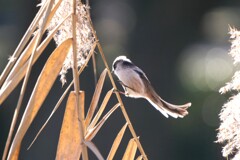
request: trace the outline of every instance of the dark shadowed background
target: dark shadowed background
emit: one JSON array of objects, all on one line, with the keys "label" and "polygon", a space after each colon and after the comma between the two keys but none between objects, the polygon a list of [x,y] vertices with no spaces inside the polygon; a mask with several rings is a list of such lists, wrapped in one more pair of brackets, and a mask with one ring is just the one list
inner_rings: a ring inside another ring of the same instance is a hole
[{"label": "dark shadowed background", "polygon": [[[221,145],[215,143],[217,131],[220,122],[218,116],[222,105],[227,101],[228,95],[220,95],[217,90],[230,80],[234,72],[234,67],[231,59],[227,54],[230,47],[228,31],[228,24],[240,29],[240,2],[236,0],[133,0],[102,0],[90,1],[92,18],[106,57],[110,65],[117,55],[126,55],[137,65],[144,70],[152,84],[163,99],[172,103],[179,104],[191,101],[193,106],[189,110],[189,115],[182,119],[166,118],[143,99],[131,99],[122,97],[127,110],[145,151],[150,159],[179,160],[223,160],[221,153]],[[2,72],[7,63],[7,59],[14,51],[24,33],[37,12],[36,5],[41,1],[24,0],[20,1],[12,0],[5,1],[0,0],[0,71]],[[39,129],[51,112],[62,91],[61,83],[58,79],[56,84],[38,115],[24,139],[20,159],[54,159],[64,109],[64,105],[59,109],[30,150],[25,150]],[[105,158],[109,151],[115,136],[124,122],[120,110],[111,116],[94,141]],[[20,86],[0,107],[0,157],[3,151],[14,109],[17,103]],[[91,62],[81,77],[81,89],[86,91],[86,104],[89,105],[94,87]],[[55,44],[52,41],[52,45],[46,50],[34,67],[31,80],[23,106],[25,107],[37,77],[45,62]],[[129,132],[124,138],[124,144],[117,155],[116,159],[120,159],[130,137]],[[106,80],[104,92],[111,88],[110,82]],[[102,69],[102,62],[99,55],[97,55],[98,66]],[[90,159],[96,159],[92,154]],[[72,75],[69,75],[68,83]]]}]

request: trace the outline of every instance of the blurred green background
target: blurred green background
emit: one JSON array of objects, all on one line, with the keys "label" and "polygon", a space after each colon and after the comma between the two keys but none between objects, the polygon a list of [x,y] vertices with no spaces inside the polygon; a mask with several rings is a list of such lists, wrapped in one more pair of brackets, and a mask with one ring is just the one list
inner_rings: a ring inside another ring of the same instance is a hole
[{"label": "blurred green background", "polygon": [[[182,119],[165,118],[146,101],[142,99],[132,99],[123,97],[124,104],[127,106],[127,110],[142,144],[149,159],[180,160],[223,160],[221,153],[221,145],[215,143],[217,131],[220,122],[218,116],[222,106],[230,95],[220,95],[217,90],[230,80],[235,70],[231,57],[226,54],[230,48],[228,29],[229,25],[240,28],[240,2],[236,0],[141,0],[103,0],[91,1],[91,17],[110,66],[116,56],[123,55],[127,56],[146,73],[153,86],[162,98],[171,103],[180,104],[190,101],[192,106],[189,110],[189,115]],[[7,63],[7,59],[13,52],[37,11],[36,5],[41,1],[21,0],[23,1],[2,1],[0,5],[0,69],[1,73]],[[26,148],[49,115],[62,91],[61,84],[58,80],[50,97],[44,104],[24,140],[20,159],[54,159],[64,107],[60,108],[31,149],[27,151]],[[100,137],[94,140],[105,158],[118,131],[124,123],[120,111],[112,116],[100,133]],[[2,154],[13,113],[18,98],[19,86],[15,91],[0,108],[0,155]],[[87,92],[86,101],[89,105],[94,85],[91,63],[81,78],[81,88]],[[28,86],[28,91],[23,105],[25,107],[38,74],[47,58],[51,52],[46,51],[33,68],[32,81]],[[116,159],[120,159],[124,150],[125,144],[117,155]],[[108,80],[104,92],[111,88]],[[102,64],[100,56],[96,56],[100,66]],[[131,136],[127,135],[123,141],[127,142]],[[54,41],[48,49],[50,50],[55,46]],[[92,159],[96,159],[91,155]]]}]

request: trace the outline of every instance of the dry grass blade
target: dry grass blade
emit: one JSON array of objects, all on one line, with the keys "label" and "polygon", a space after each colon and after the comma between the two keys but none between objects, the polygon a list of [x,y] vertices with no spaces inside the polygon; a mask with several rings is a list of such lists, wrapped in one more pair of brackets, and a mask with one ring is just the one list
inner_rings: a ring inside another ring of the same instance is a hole
[{"label": "dry grass blade", "polygon": [[26,62],[29,58],[33,50],[38,36],[36,35],[35,35],[30,42],[23,52],[22,51],[21,55],[12,69],[5,81],[3,85],[3,89],[5,85],[11,81],[11,80],[14,76]]},{"label": "dry grass blade", "polygon": [[108,91],[100,107],[100,108],[94,118],[91,123],[88,127],[88,129],[92,129],[98,121],[102,114],[111,96],[113,92],[113,89],[112,89]]},{"label": "dry grass blade", "polygon": [[84,141],[84,144],[88,146],[89,150],[90,148],[91,150],[96,156],[99,160],[104,160],[104,159],[100,152],[96,146],[95,144],[90,141]]},{"label": "dry grass blade", "polygon": [[132,138],[129,142],[123,157],[122,160],[134,160],[135,155],[137,150],[137,146],[136,142],[134,138]]},{"label": "dry grass blade", "polygon": [[[31,38],[32,34],[36,28],[39,21],[46,9],[47,5],[48,4],[46,4],[42,6],[32,22],[24,35],[19,44],[14,52],[12,56],[13,56],[13,58],[17,59],[22,51],[26,44],[29,40]],[[15,63],[14,62],[16,61],[11,62],[10,60],[2,73],[0,77],[0,85],[1,87],[5,79],[8,75],[12,68]]]},{"label": "dry grass blade", "polygon": [[[78,114],[81,114],[82,119],[83,117],[83,121],[84,121],[85,111],[85,92],[83,91],[79,91],[79,99],[80,109],[80,113]],[[84,133],[86,131],[86,127],[84,122],[83,122]]]},{"label": "dry grass blade", "polygon": [[57,48],[56,48],[47,61],[39,77],[36,85],[35,86],[27,106],[23,116],[16,134],[13,141],[9,154],[9,159],[16,158],[17,158],[18,154],[21,144],[21,142],[24,136],[32,121],[36,115],[38,111],[46,97],[52,86],[54,82],[57,77],[60,70],[67,54],[72,44],[72,39],[69,39],[65,41]]},{"label": "dry grass blade", "polygon": [[[52,116],[58,108],[60,105],[68,90],[67,88],[66,91],[62,96],[54,108],[54,109],[44,124],[38,132],[36,136],[34,137],[33,141],[32,141],[27,149],[28,150],[29,150],[36,140],[40,134],[47,124],[51,118]],[[84,108],[85,94],[85,92],[83,91],[81,91],[79,92],[80,96],[80,103],[82,108]],[[72,87],[71,86],[70,84],[68,88]]]},{"label": "dry grass blade", "polygon": [[114,141],[108,156],[107,159],[108,160],[112,160],[114,157],[117,150],[119,146],[123,136],[127,127],[127,123],[126,123],[119,132]]},{"label": "dry grass blade", "polygon": [[[23,78],[26,73],[28,65],[30,60],[27,61],[27,60],[31,54],[33,50],[37,39],[37,35],[36,34],[30,43],[22,54],[6,79],[0,91],[0,104],[4,103],[3,102],[9,95],[19,83]],[[36,53],[35,56],[36,58]],[[33,63],[34,65],[34,62]]]},{"label": "dry grass blade", "polygon": [[[8,75],[6,80],[4,84],[7,84],[13,77],[28,59],[30,56],[33,50],[38,36],[37,35],[39,30],[37,30],[35,35],[32,39],[31,41],[25,49],[21,54],[21,55],[17,61],[17,62],[14,66],[9,75]],[[51,20],[56,11],[60,4],[60,2],[63,0],[59,0],[57,4],[56,4],[48,17],[48,19],[46,23],[44,31],[45,31]],[[49,43],[53,36],[53,33],[52,36],[48,36],[43,44],[45,43],[44,47],[41,48],[45,48],[48,43]],[[60,25],[59,25],[54,32],[54,34],[55,34]],[[42,51],[41,51],[37,53],[42,53]],[[40,48],[40,50],[44,50],[42,49]],[[63,22],[59,23],[62,24],[62,23]],[[38,57],[40,56],[39,54]],[[47,44],[46,42],[47,40]],[[65,19],[64,20],[65,22]]]},{"label": "dry grass blade", "polygon": [[101,120],[93,129],[87,130],[87,132],[85,138],[85,139],[89,141],[93,139],[98,132],[102,126],[114,111],[118,108],[120,104],[119,103],[117,104],[104,116]]},{"label": "dry grass blade", "polygon": [[141,155],[139,156],[138,156],[136,160],[142,160],[143,158],[143,156]]},{"label": "dry grass blade", "polygon": [[78,123],[79,123],[78,118],[78,113],[76,107],[76,96],[75,92],[72,91],[69,96],[68,99],[66,107],[63,121],[62,125],[59,139],[58,144],[56,156],[56,160],[65,159],[75,160],[80,159],[80,155],[82,150],[80,134],[82,134],[80,131]]},{"label": "dry grass blade", "polygon": [[107,69],[105,69],[100,76],[100,77],[96,86],[96,87],[91,103],[86,117],[85,124],[87,126],[88,126],[91,120],[94,113],[99,100],[100,95],[102,90],[103,84],[104,83],[107,72]]},{"label": "dry grass blade", "polygon": [[[38,132],[31,144],[29,145],[28,149],[30,148],[36,139],[37,139],[41,132],[45,127],[51,118],[59,107],[62,102],[62,101],[65,97],[73,84],[73,80],[66,89],[58,101],[50,115],[44,124]],[[95,44],[92,48],[89,55],[88,54],[88,58],[87,58],[85,63],[80,69],[78,72],[78,75],[80,75],[86,66],[86,65],[89,61],[91,57],[91,56],[93,53],[96,46],[96,42]],[[85,99],[84,96],[85,98],[85,94],[84,91],[80,91],[80,102],[83,99]],[[82,113],[84,118],[84,113],[85,113],[84,110]],[[82,102],[81,104],[83,104]]]},{"label": "dry grass blade", "polygon": [[95,56],[93,53],[92,58],[93,68],[94,78],[95,86],[97,83],[97,73],[96,60]]},{"label": "dry grass blade", "polygon": [[[21,68],[24,63],[26,62],[33,50],[33,48],[37,38],[37,34],[39,34],[39,32],[38,31],[34,32],[36,33],[34,37],[33,37],[31,41],[22,53],[16,64],[15,64],[13,69],[12,69],[10,74],[9,74],[7,79],[9,80],[9,79],[11,80],[13,75],[15,75],[15,74],[19,68]],[[44,48],[45,50],[46,45],[48,45],[53,36],[61,25],[69,16],[65,17],[62,22],[53,29],[52,34],[51,32],[48,36],[37,49],[36,51],[41,53]],[[59,0],[57,4],[56,4],[48,17],[48,19],[46,23],[44,31],[45,31],[51,20],[56,11],[60,4],[60,2],[63,0]]]},{"label": "dry grass blade", "polygon": [[[20,57],[18,61],[7,78],[0,91],[0,104],[2,104],[2,103],[9,95],[22,79],[26,73],[28,64],[30,60],[29,59],[26,63],[26,59],[30,56],[31,51],[32,52],[35,40],[37,35],[35,35],[34,39],[33,39],[25,50],[21,57]],[[36,53],[33,60],[33,64],[35,63],[43,51],[49,43],[58,29],[61,25],[70,15],[69,15],[57,26],[55,28],[45,39],[39,46],[36,50]],[[23,62],[25,63],[23,66]]]},{"label": "dry grass blade", "polygon": [[[26,90],[32,67],[33,60],[36,52],[36,49],[41,40],[43,33],[43,29],[46,23],[46,18],[49,14],[53,3],[53,0],[49,0],[48,3],[46,10],[46,11],[43,16],[44,18],[41,25],[39,27],[36,43],[34,44],[34,48],[32,53],[30,57],[29,63],[27,67],[27,71],[24,79],[23,82],[18,100],[14,113],[14,115],[11,124],[10,129],[7,140],[6,145],[4,149],[4,153],[3,158],[6,158],[6,154],[8,150],[10,145],[10,141],[12,140],[13,130],[15,127],[18,116],[18,114],[22,105],[24,95]],[[12,146],[14,148],[15,146],[15,149],[11,149],[13,148],[10,148],[9,155],[8,159],[18,159],[19,151],[20,153],[21,140],[19,141],[20,140],[15,141],[16,143],[20,143],[15,145],[14,146],[14,141],[13,139]],[[14,59],[13,57],[12,59]]]}]

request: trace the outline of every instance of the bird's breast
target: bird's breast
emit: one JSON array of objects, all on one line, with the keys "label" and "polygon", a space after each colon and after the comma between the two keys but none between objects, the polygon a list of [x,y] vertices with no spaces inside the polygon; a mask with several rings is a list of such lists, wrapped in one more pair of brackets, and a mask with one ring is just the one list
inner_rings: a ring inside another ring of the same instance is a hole
[{"label": "bird's breast", "polygon": [[138,98],[143,97],[143,96],[145,93],[145,86],[141,78],[140,77],[134,70],[130,69],[124,69],[120,70],[115,73],[119,79],[125,85],[125,89],[128,93],[130,98],[131,97]]}]

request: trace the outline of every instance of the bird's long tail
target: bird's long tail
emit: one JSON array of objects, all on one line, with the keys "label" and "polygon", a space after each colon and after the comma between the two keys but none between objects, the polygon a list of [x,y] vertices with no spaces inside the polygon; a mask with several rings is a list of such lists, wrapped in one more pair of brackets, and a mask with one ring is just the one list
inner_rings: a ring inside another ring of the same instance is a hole
[{"label": "bird's long tail", "polygon": [[151,104],[167,118],[169,117],[169,115],[175,118],[179,118],[178,117],[182,118],[188,114],[187,108],[188,109],[191,105],[191,103],[187,103],[183,105],[177,105],[171,104],[165,101],[159,96],[158,95],[154,90],[151,95],[150,93],[150,96],[146,98]]}]

